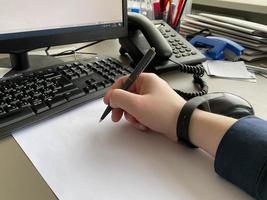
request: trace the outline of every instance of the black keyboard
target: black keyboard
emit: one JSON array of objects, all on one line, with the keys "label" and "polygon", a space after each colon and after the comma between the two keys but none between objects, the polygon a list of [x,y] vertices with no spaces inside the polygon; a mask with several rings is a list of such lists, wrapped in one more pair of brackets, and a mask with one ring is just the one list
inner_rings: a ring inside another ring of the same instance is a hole
[{"label": "black keyboard", "polygon": [[0,81],[0,139],[9,135],[15,131],[39,121],[50,117],[74,107],[80,104],[103,97],[108,88],[113,84],[115,80],[121,76],[129,74],[132,70],[131,68],[124,66],[118,61],[112,58],[100,58],[96,57],[91,59],[77,62],[70,62],[59,65],[47,67],[40,70],[32,71],[6,78],[2,78]]}]

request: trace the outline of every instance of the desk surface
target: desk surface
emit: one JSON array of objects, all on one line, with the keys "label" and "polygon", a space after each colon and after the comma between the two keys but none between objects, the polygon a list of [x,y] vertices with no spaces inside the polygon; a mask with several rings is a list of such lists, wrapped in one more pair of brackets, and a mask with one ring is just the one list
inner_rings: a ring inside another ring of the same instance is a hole
[{"label": "desk surface", "polygon": [[[45,199],[57,199],[51,190],[39,174],[30,161],[12,137],[10,137],[0,141],[0,199],[6,199],[10,200],[17,199],[25,200],[38,199],[40,200]],[[230,92],[241,96],[248,100],[253,106],[257,116],[267,120],[267,104],[266,106],[267,93],[265,92],[267,84],[267,79],[259,76],[257,78],[257,83],[253,83],[242,81],[229,80],[206,77],[205,78],[209,86],[209,92],[220,91]],[[190,90],[194,89],[193,87],[191,75],[188,75],[177,72],[170,72],[161,76],[166,80],[167,80],[172,87],[183,90]],[[94,46],[90,48],[90,52],[98,52],[101,54],[109,55],[118,58],[118,51],[113,51],[119,48],[117,41],[106,41]]]}]

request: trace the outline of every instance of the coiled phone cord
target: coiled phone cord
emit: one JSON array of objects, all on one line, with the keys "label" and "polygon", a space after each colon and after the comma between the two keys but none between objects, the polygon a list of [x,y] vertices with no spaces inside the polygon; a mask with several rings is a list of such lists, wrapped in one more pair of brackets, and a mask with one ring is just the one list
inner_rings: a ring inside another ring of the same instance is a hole
[{"label": "coiled phone cord", "polygon": [[194,80],[193,82],[198,85],[199,85],[199,91],[187,92],[182,91],[177,89],[174,89],[175,92],[187,100],[197,96],[201,96],[207,94],[208,92],[208,86],[206,82],[201,78],[204,74],[205,72],[204,67],[200,64],[194,66],[180,63],[174,61],[170,59],[168,59],[172,62],[178,65],[178,70],[184,73],[194,74],[193,75]]},{"label": "coiled phone cord", "polygon": [[208,88],[207,84],[201,77],[197,75],[193,75],[194,81],[193,81],[194,83],[199,85],[200,88],[199,91],[187,92],[182,91],[177,89],[174,89],[175,92],[187,100],[191,99],[192,98],[197,96],[201,96],[207,94],[208,92]]},{"label": "coiled phone cord", "polygon": [[193,65],[189,65],[178,62],[171,59],[169,59],[169,60],[177,65],[179,71],[184,72],[182,73],[187,73],[200,76],[201,77],[203,76],[205,72],[204,68],[202,64]]}]

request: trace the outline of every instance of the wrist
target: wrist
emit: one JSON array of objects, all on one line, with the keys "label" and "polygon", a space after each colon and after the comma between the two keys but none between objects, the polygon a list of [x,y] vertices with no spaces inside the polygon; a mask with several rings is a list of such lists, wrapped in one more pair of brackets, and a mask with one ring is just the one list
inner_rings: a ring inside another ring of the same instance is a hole
[{"label": "wrist", "polygon": [[191,117],[190,124],[188,130],[189,139],[191,143],[198,147],[203,148],[202,140],[203,134],[205,136],[203,133],[203,130],[198,131],[198,128],[202,127],[204,125],[200,125],[201,123],[201,122],[205,121],[205,112],[200,110],[201,109],[195,109]]},{"label": "wrist", "polygon": [[177,122],[177,136],[178,140],[190,147],[199,147],[203,149],[212,155],[215,155],[218,146],[222,138],[227,131],[236,121],[236,119],[204,111],[197,109],[197,107],[207,100],[205,97],[196,97],[186,102],[186,103],[182,108],[179,115]]},{"label": "wrist", "polygon": [[218,146],[221,140],[227,131],[237,120],[233,118],[227,117],[220,115],[204,111],[197,109],[195,109],[191,117],[188,134],[190,142],[206,151],[207,152],[212,155],[215,156]]}]

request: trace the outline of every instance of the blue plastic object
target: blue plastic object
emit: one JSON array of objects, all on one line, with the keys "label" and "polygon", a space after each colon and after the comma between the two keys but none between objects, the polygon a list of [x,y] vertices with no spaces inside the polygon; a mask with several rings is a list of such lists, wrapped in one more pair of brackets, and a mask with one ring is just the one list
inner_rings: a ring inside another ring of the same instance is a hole
[{"label": "blue plastic object", "polygon": [[193,46],[201,48],[206,50],[205,51],[204,53],[207,58],[207,59],[218,60],[230,60],[234,61],[239,59],[239,58],[242,54],[244,50],[244,47],[228,39],[220,37],[209,36],[207,37],[202,36],[198,35],[200,36],[196,36],[190,41]]},{"label": "blue plastic object", "polygon": [[215,40],[224,41],[227,43],[226,47],[224,48],[228,49],[233,52],[238,56],[241,56],[243,52],[245,49],[244,47],[233,41],[225,38],[212,36],[208,36],[207,38]]},{"label": "blue plastic object", "polygon": [[132,7],[131,9],[130,7],[131,12],[140,13],[140,8],[136,7]]},{"label": "blue plastic object", "polygon": [[222,41],[220,41],[209,39],[203,36],[195,36],[191,41],[190,40],[191,44],[197,47],[199,47],[207,49],[205,53],[205,56],[209,59],[217,60],[221,60],[224,59],[224,55],[223,52],[226,46],[226,42]]}]

